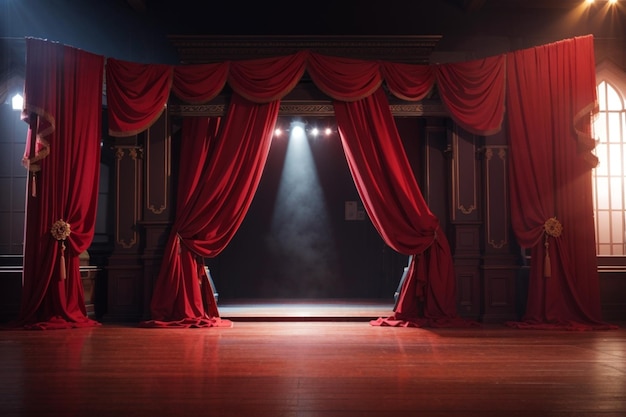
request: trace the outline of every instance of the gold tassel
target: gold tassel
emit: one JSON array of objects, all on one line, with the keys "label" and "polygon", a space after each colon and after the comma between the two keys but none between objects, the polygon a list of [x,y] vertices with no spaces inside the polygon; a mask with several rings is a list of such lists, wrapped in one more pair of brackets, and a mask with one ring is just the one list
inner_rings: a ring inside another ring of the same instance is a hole
[{"label": "gold tassel", "polygon": [[64,256],[65,246],[64,241],[62,241],[61,244],[60,266],[60,276],[61,280],[65,280],[66,278],[66,271],[65,260]]},{"label": "gold tassel", "polygon": [[37,195],[36,178],[36,174],[34,173],[32,174],[31,189],[31,193],[32,197],[36,197]]},{"label": "gold tassel", "polygon": [[545,242],[544,244],[545,248],[544,267],[544,277],[551,277],[551,263],[549,253],[549,246],[548,237],[546,234],[545,238]]}]

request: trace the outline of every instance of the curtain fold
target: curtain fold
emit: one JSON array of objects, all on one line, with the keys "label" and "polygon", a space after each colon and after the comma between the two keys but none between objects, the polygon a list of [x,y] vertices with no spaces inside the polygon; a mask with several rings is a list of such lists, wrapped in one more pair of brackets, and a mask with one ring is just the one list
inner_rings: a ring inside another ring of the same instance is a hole
[{"label": "curtain fold", "polygon": [[440,229],[438,220],[429,209],[420,191],[407,158],[384,92],[379,88],[375,93],[361,100],[352,102],[335,101],[334,106],[339,132],[349,168],[364,206],[375,227],[387,245],[398,252],[407,255],[413,255],[406,280],[394,316],[373,321],[374,325],[431,326],[435,327],[470,324],[456,316],[456,304],[455,277],[450,249],[444,232]]},{"label": "curtain fold", "polygon": [[175,220],[168,241],[161,269],[153,292],[151,304],[151,319],[140,323],[144,327],[200,327],[231,326],[232,322],[219,318],[212,292],[208,290],[209,282],[203,271],[203,258],[211,258],[220,254],[233,237],[245,216],[257,189],[269,150],[279,107],[279,101],[265,104],[254,104],[234,93],[229,106],[228,113],[223,121],[218,118],[184,117],[182,130],[181,171]]},{"label": "curtain fold", "polygon": [[96,326],[100,324],[87,316],[79,267],[79,255],[88,249],[94,234],[99,180],[103,69],[104,57],[58,44],[36,39],[27,39],[27,59],[24,120],[31,124],[24,162],[29,171],[30,188],[27,194],[22,296],[20,312],[16,324],[31,329],[57,329]]},{"label": "curtain fold", "polygon": [[172,93],[184,102],[196,104],[206,103],[216,97],[222,90],[226,83],[230,66],[228,61],[222,63],[190,65],[184,66],[180,65],[174,67],[172,89]]},{"label": "curtain fold", "polygon": [[273,102],[282,98],[296,86],[305,71],[307,52],[302,51],[294,54],[282,57],[270,58],[242,61],[236,61],[232,63],[228,79],[228,83],[235,92],[252,102],[259,103],[266,103]]},{"label": "curtain fold", "polygon": [[327,56],[311,52],[308,59],[307,69],[311,78],[317,87],[323,92],[335,100],[348,101],[353,101],[361,99],[370,95],[379,88],[383,81],[379,62]]},{"label": "curtain fold", "polygon": [[591,174],[587,150],[581,152],[578,144],[581,132],[589,131],[591,111],[596,108],[595,68],[592,36],[573,39],[511,53],[507,70],[509,124],[511,212],[513,229],[520,245],[531,249],[531,262],[528,296],[525,315],[521,321],[508,323],[514,327],[543,329],[564,328],[578,330],[615,328],[601,321],[599,285],[595,244]]},{"label": "curtain fold", "polygon": [[381,70],[386,84],[392,94],[401,99],[409,101],[418,101],[424,99],[432,91],[435,84],[436,77],[434,67],[430,65],[423,65],[383,62],[381,62]]},{"label": "curtain fold", "polygon": [[437,82],[442,100],[450,112],[452,119],[466,130],[479,135],[491,135],[500,131],[504,116],[506,55],[500,55],[466,62],[436,65],[435,70]]},{"label": "curtain fold", "polygon": [[173,77],[173,67],[169,65],[157,64],[141,64],[112,58],[108,58],[106,64],[106,86],[108,113],[109,135],[114,136],[130,136],[141,132],[157,120],[164,110],[169,98]]}]

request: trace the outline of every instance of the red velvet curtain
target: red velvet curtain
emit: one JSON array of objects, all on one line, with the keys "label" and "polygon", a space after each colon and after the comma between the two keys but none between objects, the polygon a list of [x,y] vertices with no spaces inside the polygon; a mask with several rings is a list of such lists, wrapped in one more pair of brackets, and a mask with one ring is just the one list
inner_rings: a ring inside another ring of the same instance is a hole
[{"label": "red velvet curtain", "polygon": [[455,277],[450,249],[444,232],[440,229],[438,220],[431,212],[422,196],[407,158],[384,92],[380,87],[375,93],[355,102],[335,101],[334,106],[340,135],[350,170],[365,208],[375,227],[387,245],[401,254],[413,255],[408,277],[403,287],[394,316],[373,321],[373,325],[433,326],[438,327],[465,324],[466,322],[457,318],[456,305]]},{"label": "red velvet curtain", "polygon": [[[285,95],[297,84],[304,70],[304,52],[291,56],[234,63],[227,66],[201,66],[179,67],[175,68],[174,89],[183,98],[195,97],[200,102],[213,96],[222,88],[226,76],[235,92],[228,107],[228,114],[223,124],[217,119],[185,118],[183,122],[183,141],[181,153],[181,171],[176,218],[167,246],[163,264],[153,292],[151,306],[151,319],[140,324],[146,327],[204,327],[233,325],[230,321],[221,319],[203,267],[203,257],[216,257],[231,240],[246,214],[259,182],[269,150],[279,107],[279,98]],[[187,78],[206,80],[197,84],[186,83]],[[205,155],[196,155],[200,151]]]},{"label": "red velvet curtain", "polygon": [[100,324],[87,316],[79,265],[79,255],[88,249],[94,234],[99,178],[103,69],[104,57],[62,45],[35,39],[26,39],[26,75],[24,119],[31,124],[24,161],[29,170],[29,191],[27,197],[22,294],[20,314],[16,323],[27,328],[40,329],[54,329],[95,326]]},{"label": "red velvet curtain", "polygon": [[514,232],[521,246],[531,249],[531,263],[526,311],[522,321],[508,324],[516,327],[545,329],[564,328],[579,330],[614,328],[601,320],[601,316],[593,215],[589,137],[585,138],[596,103],[595,69],[592,37],[582,37],[516,52],[509,55],[508,72],[508,98],[507,102],[509,126],[511,211]]},{"label": "red velvet curtain", "polygon": [[[385,79],[392,93],[403,99],[421,100],[432,88],[436,73],[430,66],[382,63],[327,57],[312,53],[307,67],[312,79],[319,88],[335,99],[335,112],[349,166],[364,205],[377,230],[387,244],[396,251],[413,256],[394,315],[370,322],[375,325],[412,326],[467,326],[473,323],[456,317],[456,282],[450,249],[445,234],[439,228],[439,222],[427,207],[406,158],[388,103],[380,86]],[[462,88],[452,89],[454,80],[440,76],[444,91],[452,91],[443,98],[454,118],[469,118],[468,126],[475,131],[483,129],[498,130],[502,121],[504,93],[504,60],[492,57],[472,66],[448,65],[449,74],[465,70],[464,77],[477,85],[468,92]],[[481,84],[479,80],[488,80],[489,84]]]},{"label": "red velvet curtain", "polygon": [[254,104],[235,93],[230,101],[228,113],[222,126],[220,119],[196,118],[188,117],[183,120],[182,134],[181,165],[176,217],[165,252],[164,260],[153,293],[151,304],[152,319],[141,324],[145,327],[197,327],[232,326],[231,321],[220,319],[208,278],[204,272],[202,258],[217,256],[229,243],[245,216],[257,189],[269,150],[279,107],[278,101],[265,104]]}]

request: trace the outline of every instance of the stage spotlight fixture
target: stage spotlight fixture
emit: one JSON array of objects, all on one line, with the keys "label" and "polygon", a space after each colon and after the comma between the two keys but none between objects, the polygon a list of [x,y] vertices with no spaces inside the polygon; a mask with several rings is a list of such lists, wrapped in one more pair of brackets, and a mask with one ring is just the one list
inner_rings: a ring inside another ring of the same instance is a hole
[{"label": "stage spotlight fixture", "polygon": [[[612,5],[617,4],[618,0],[607,0],[605,1]],[[595,0],[585,0],[585,4],[586,2],[589,6],[590,5],[595,3]]]},{"label": "stage spotlight fixture", "polygon": [[297,138],[301,137],[305,137],[306,135],[304,128],[301,124],[298,124],[292,123],[290,131],[291,131],[291,137],[295,137]]}]

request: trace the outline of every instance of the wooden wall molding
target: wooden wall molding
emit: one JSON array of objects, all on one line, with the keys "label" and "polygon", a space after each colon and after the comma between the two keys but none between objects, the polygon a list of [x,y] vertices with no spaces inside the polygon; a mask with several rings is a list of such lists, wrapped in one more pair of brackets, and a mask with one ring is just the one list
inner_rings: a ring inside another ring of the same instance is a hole
[{"label": "wooden wall molding", "polygon": [[453,223],[475,222],[480,220],[480,216],[479,211],[481,202],[478,190],[480,170],[478,168],[477,158],[476,154],[478,146],[478,137],[465,131],[455,124],[452,130],[452,160],[451,169],[452,191],[451,195],[452,203],[452,208],[451,219]]},{"label": "wooden wall molding", "polygon": [[149,218],[158,219],[160,215],[169,216],[170,206],[171,151],[170,136],[168,133],[167,115],[163,115],[144,133],[145,159],[145,201],[144,214],[143,218]]},{"label": "wooden wall molding", "polygon": [[485,226],[486,230],[485,243],[492,249],[500,250],[506,248],[508,252],[509,240],[508,232],[510,223],[508,202],[507,171],[507,153],[508,147],[504,145],[496,146],[484,146],[485,197]]},{"label": "wooden wall molding", "polygon": [[[299,101],[283,100],[280,105],[279,116],[334,116],[334,109],[331,101],[310,100],[306,101]],[[403,117],[436,116],[447,116],[447,110],[441,101],[435,99],[412,103],[407,102],[399,103],[390,103],[390,110],[394,116]],[[168,105],[169,114],[175,116],[224,116],[227,105],[222,103],[214,104],[194,104],[172,103]]]},{"label": "wooden wall molding", "polygon": [[[137,145],[115,145],[115,155],[116,159],[115,176],[116,184],[115,191],[116,195],[115,202],[115,238],[116,244],[119,248],[130,249],[134,247],[138,242],[139,238],[135,225],[139,218],[139,190],[141,190],[140,172],[143,158],[143,148]],[[135,185],[130,189],[122,186],[121,182]]]}]

